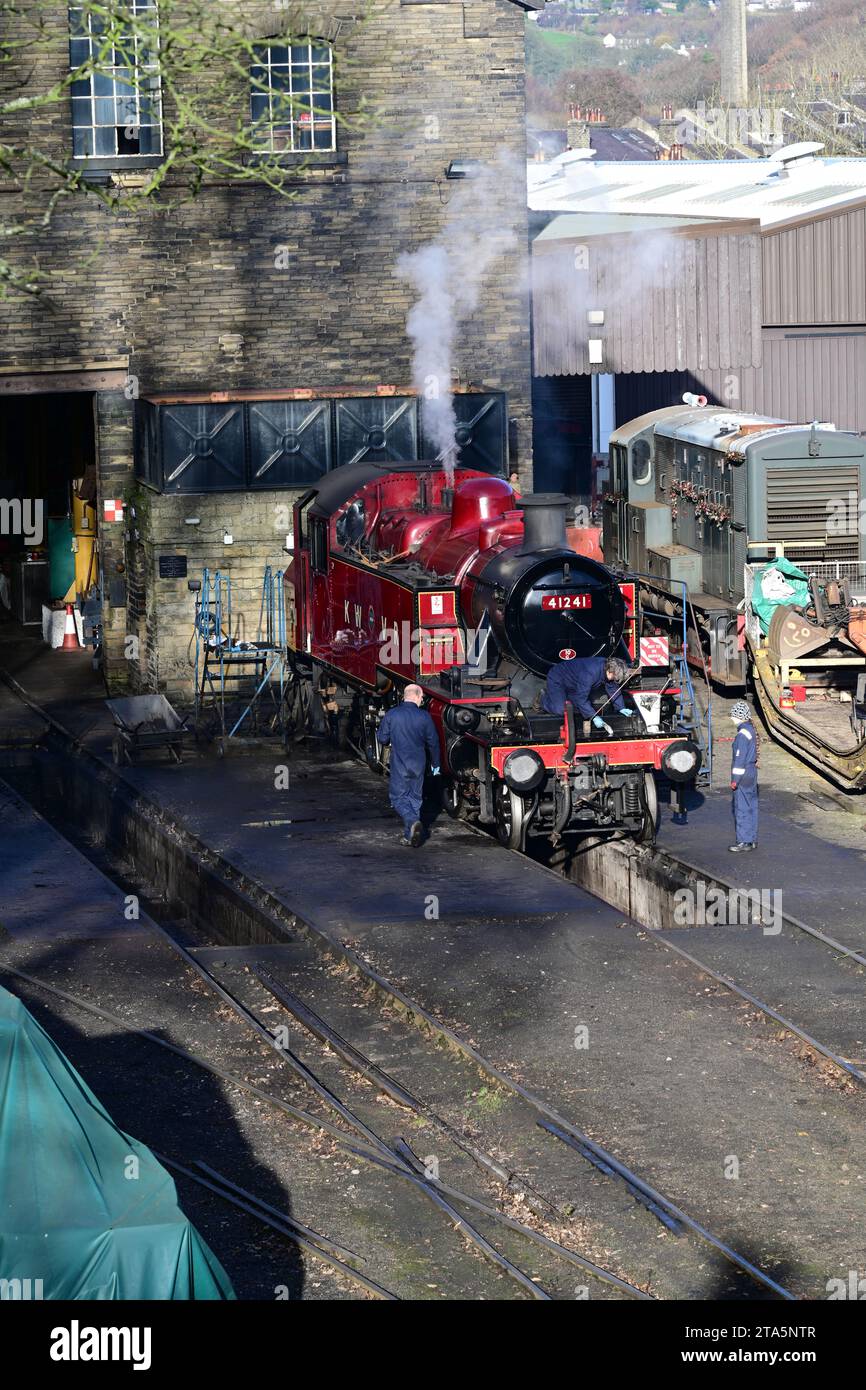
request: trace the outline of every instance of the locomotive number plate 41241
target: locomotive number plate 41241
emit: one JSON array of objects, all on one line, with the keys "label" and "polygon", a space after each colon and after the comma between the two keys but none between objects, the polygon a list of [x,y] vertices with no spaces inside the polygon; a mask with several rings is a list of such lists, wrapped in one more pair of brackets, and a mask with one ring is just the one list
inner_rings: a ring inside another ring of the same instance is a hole
[{"label": "locomotive number plate 41241", "polygon": [[561,610],[588,609],[592,607],[592,597],[590,593],[572,594],[557,593],[542,596],[542,610]]}]

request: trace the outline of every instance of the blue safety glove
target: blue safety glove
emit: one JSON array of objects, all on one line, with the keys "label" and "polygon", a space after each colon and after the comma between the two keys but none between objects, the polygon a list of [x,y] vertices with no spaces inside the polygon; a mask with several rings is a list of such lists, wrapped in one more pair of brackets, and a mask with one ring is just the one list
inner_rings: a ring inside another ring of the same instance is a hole
[{"label": "blue safety glove", "polygon": [[618,715],[623,715],[629,717],[633,717],[637,712],[628,707],[623,707],[617,710]]},{"label": "blue safety glove", "polygon": [[436,776],[440,775],[440,770],[439,766],[434,766],[436,767],[431,767],[431,775]]},{"label": "blue safety glove", "polygon": [[603,720],[600,715],[595,715],[592,720],[592,727],[599,729],[604,729],[606,726]]}]

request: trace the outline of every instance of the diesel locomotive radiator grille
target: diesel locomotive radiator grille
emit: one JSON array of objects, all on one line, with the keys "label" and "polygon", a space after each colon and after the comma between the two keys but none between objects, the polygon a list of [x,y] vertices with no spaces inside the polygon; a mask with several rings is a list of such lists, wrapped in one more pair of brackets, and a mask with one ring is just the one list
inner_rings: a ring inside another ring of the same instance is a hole
[{"label": "diesel locomotive radiator grille", "polygon": [[[769,468],[767,472],[767,540],[785,542],[785,556],[795,562],[824,559],[838,561],[857,560],[859,556],[859,471],[857,466],[822,466],[819,470]],[[797,547],[796,541],[816,540],[827,537],[824,555],[814,546]]]}]

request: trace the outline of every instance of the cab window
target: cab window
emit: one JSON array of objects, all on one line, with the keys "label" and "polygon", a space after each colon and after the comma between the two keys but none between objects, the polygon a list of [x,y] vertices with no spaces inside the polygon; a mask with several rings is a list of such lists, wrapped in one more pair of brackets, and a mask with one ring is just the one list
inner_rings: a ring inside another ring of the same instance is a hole
[{"label": "cab window", "polygon": [[650,445],[646,440],[637,440],[631,449],[631,475],[632,483],[636,485],[644,485],[650,482],[652,477],[652,461]]},{"label": "cab window", "polygon": [[328,522],[319,518],[310,518],[310,548],[312,569],[319,574],[327,572],[328,556]]}]

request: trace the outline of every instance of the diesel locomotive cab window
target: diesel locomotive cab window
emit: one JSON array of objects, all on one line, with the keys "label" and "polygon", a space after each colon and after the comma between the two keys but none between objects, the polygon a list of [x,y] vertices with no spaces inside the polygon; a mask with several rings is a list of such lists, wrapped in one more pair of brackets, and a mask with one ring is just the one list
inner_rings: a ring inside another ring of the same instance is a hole
[{"label": "diesel locomotive cab window", "polygon": [[291,45],[269,44],[256,47],[250,72],[252,133],[254,146],[261,151],[270,153],[336,150],[336,126],[333,97],[333,56],[331,46],[309,42]]},{"label": "diesel locomotive cab window", "polygon": [[652,463],[650,445],[646,440],[638,440],[631,448],[631,468],[632,482],[636,485],[643,485],[651,482],[652,472]]},{"label": "diesel locomotive cab window", "polygon": [[73,157],[123,161],[136,156],[160,156],[162,152],[161,102],[158,54],[159,46],[157,0],[127,0],[112,12],[98,14],[81,5],[69,5],[69,15]]},{"label": "diesel locomotive cab window", "polygon": [[624,463],[625,459],[625,451],[622,445],[615,445],[611,450],[611,491],[618,493],[624,493],[626,480]]}]

